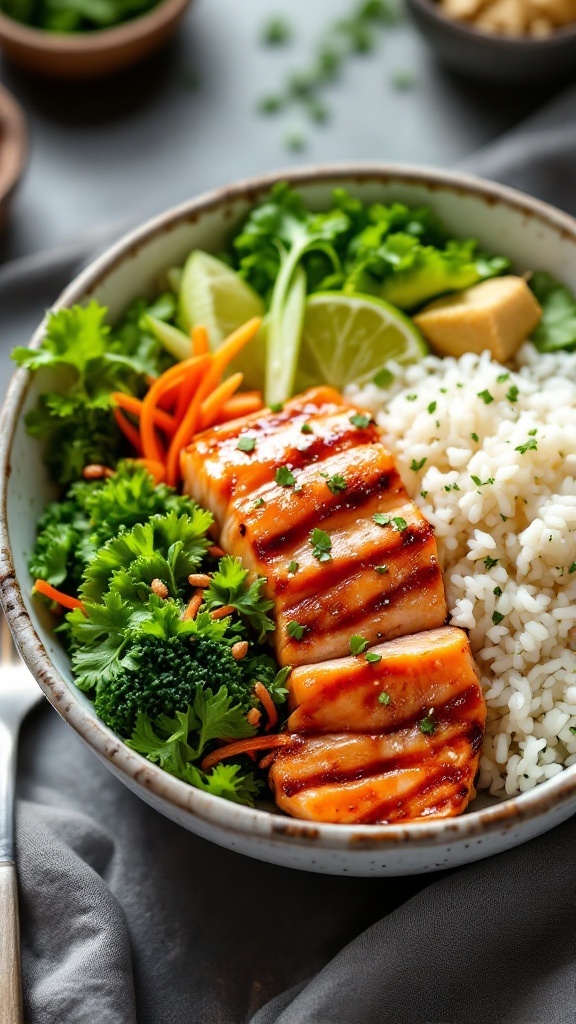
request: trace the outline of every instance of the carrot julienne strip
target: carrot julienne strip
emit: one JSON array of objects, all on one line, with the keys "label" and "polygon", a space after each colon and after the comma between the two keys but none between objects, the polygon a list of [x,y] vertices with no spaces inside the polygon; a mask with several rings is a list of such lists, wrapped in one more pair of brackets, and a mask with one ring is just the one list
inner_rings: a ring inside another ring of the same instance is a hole
[{"label": "carrot julienne strip", "polygon": [[[112,392],[111,397],[121,409],[134,415],[140,417],[143,405],[142,401],[133,396],[120,392]],[[176,421],[173,416],[156,407],[154,414],[154,424],[171,436],[175,431],[176,427]]]},{"label": "carrot julienne strip", "polygon": [[254,692],[266,712],[268,718],[268,722],[265,728],[267,733],[273,726],[277,724],[278,719],[278,715],[276,707],[269,692],[261,682],[257,681],[254,685]]},{"label": "carrot julienne strip", "polygon": [[208,771],[223,759],[258,750],[267,749],[294,744],[298,740],[294,736],[286,733],[280,733],[275,735],[263,736],[256,736],[248,739],[236,741],[219,748],[206,756],[201,763],[201,771]]},{"label": "carrot julienne strip", "polygon": [[45,581],[40,579],[35,579],[33,590],[56,602],[67,609],[73,610],[79,608],[86,614],[85,606],[81,600],[70,595],[65,594]]},{"label": "carrot julienne strip", "polygon": [[222,344],[212,358],[212,364],[198,387],[185,415],[170,445],[167,461],[167,482],[172,486],[176,485],[178,477],[180,451],[188,443],[198,429],[200,421],[200,413],[202,402],[219,383],[224,370],[229,363],[256,334],[261,324],[261,318],[255,317],[230,335]]},{"label": "carrot julienne strip", "polygon": [[178,430],[189,407],[195,392],[199,384],[205,368],[201,366],[200,369],[196,368],[190,371],[180,385],[176,403],[174,414]]},{"label": "carrot julienne strip", "polygon": [[143,458],[133,460],[138,464],[146,468],[149,473],[153,477],[156,484],[162,483],[164,481],[165,473],[165,466],[163,462],[158,462]]},{"label": "carrot julienne strip", "polygon": [[217,418],[216,422],[220,423],[246,416],[259,411],[263,408],[263,404],[262,397],[260,392],[243,392],[243,393],[235,395],[224,404]]},{"label": "carrot julienne strip", "polygon": [[192,328],[191,334],[193,355],[199,355],[204,354],[209,352],[209,341],[206,327],[202,325],[197,325]]},{"label": "carrot julienne strip", "polygon": [[215,388],[212,392],[202,403],[200,407],[200,429],[203,430],[212,425],[220,413],[225,403],[241,385],[243,378],[243,374],[238,372],[232,375]]},{"label": "carrot julienne strip", "polygon": [[125,416],[119,408],[113,408],[113,414],[114,418],[120,430],[134,448],[137,453],[141,453],[142,449],[139,431]]},{"label": "carrot julienne strip", "polygon": [[140,434],[144,456],[155,461],[163,461],[160,445],[154,429],[154,415],[159,399],[170,388],[176,384],[180,385],[192,368],[196,368],[202,372],[210,362],[210,356],[195,356],[171,367],[156,380],[147,393],[143,401],[140,419]]}]

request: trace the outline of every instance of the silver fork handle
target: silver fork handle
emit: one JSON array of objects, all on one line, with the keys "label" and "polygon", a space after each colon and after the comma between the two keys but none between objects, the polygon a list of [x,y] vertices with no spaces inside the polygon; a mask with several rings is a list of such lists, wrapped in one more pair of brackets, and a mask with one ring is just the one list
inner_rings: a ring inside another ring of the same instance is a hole
[{"label": "silver fork handle", "polygon": [[0,862],[0,1024],[23,1024],[23,1011],[21,981],[18,902],[16,868],[13,861]]}]

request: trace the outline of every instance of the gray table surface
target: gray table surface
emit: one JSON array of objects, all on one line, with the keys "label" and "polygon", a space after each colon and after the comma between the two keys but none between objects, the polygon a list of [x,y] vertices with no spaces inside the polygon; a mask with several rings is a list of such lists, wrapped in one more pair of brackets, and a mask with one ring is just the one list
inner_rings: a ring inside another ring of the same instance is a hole
[{"label": "gray table surface", "polygon": [[[0,259],[5,260],[48,249],[107,225],[114,226],[135,222],[199,192],[237,178],[296,163],[357,159],[413,162],[452,166],[511,127],[549,98],[554,90],[541,88],[496,89],[458,79],[441,69],[409,21],[382,33],[375,52],[350,60],[340,81],[325,93],[332,117],[326,126],[309,128],[297,110],[273,119],[256,111],[259,97],[275,91],[289,71],[306,65],[327,24],[351,10],[354,0],[193,0],[177,39],[163,54],[123,77],[94,85],[64,84],[34,81],[0,61],[0,78],[21,102],[28,116],[31,146],[28,170],[15,200],[11,225],[0,243]],[[281,49],[263,46],[258,39],[265,19],[278,13],[287,17],[296,31],[292,45]],[[308,137],[305,150],[295,155],[286,149],[285,134],[303,126]],[[414,87],[400,91],[392,82],[397,71],[412,72]],[[197,88],[190,88],[190,76],[197,78]]]}]

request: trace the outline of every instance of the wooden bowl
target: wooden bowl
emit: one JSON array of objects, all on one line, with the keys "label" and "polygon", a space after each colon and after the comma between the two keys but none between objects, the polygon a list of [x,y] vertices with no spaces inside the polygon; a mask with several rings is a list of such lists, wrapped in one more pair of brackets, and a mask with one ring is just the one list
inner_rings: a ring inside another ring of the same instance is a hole
[{"label": "wooden bowl", "polygon": [[191,0],[162,0],[158,5],[142,16],[108,29],[73,33],[55,33],[25,25],[0,13],[0,47],[12,63],[34,74],[63,79],[90,79],[103,77],[128,68],[151,54],[165,44],[175,31]]},{"label": "wooden bowl", "polygon": [[24,116],[19,106],[9,93],[0,86],[0,228],[4,225],[11,196],[20,178],[25,166],[27,151],[27,134]]}]

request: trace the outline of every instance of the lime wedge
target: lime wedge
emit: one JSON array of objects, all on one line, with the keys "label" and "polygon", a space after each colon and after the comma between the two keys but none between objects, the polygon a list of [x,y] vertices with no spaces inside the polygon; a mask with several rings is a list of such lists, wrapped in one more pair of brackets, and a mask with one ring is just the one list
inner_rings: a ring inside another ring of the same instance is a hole
[{"label": "lime wedge", "polygon": [[395,307],[384,301],[370,296],[327,292],[314,294],[307,301],[295,385],[296,392],[320,384],[328,384],[340,390],[350,383],[364,384],[373,380],[385,368],[388,361],[393,360],[404,364],[419,361],[428,351],[420,333],[411,320]]},{"label": "lime wedge", "polygon": [[[263,316],[265,309],[263,300],[236,272],[221,260],[201,250],[195,250],[187,259],[182,272],[179,294],[179,321],[187,332],[191,327],[201,324],[207,328],[211,350],[215,350],[230,333],[255,316]],[[265,330],[261,330],[258,334],[240,354],[230,368],[231,372],[240,371],[244,373],[243,387],[262,389],[264,383],[266,350]]]}]

